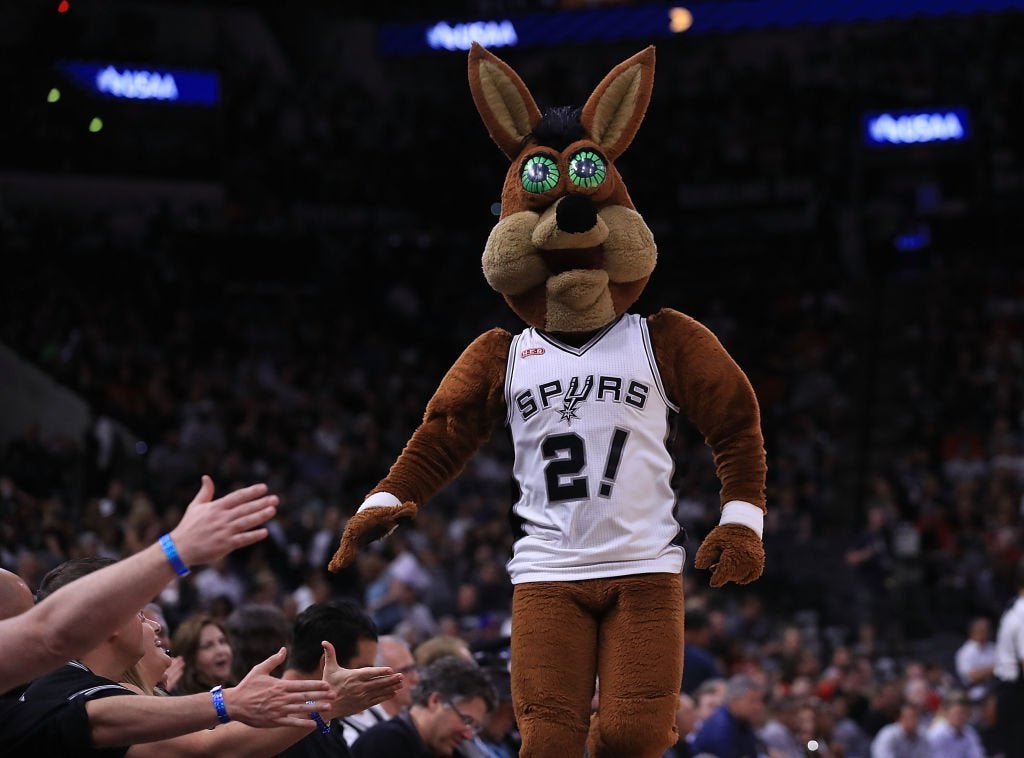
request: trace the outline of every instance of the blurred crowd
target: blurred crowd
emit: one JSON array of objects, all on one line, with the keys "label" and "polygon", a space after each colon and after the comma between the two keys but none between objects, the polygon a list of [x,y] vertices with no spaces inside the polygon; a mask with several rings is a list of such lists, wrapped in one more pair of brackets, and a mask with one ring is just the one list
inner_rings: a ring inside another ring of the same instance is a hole
[{"label": "blurred crowd", "polygon": [[[955,652],[970,639],[985,645],[1013,589],[1013,571],[1024,550],[1024,268],[1014,255],[1020,223],[1008,209],[1023,190],[997,186],[996,178],[1024,171],[1022,100],[1024,21],[1009,14],[682,41],[660,45],[655,97],[637,142],[619,163],[634,200],[656,235],[662,255],[637,310],[675,307],[708,324],[748,373],[761,401],[769,469],[765,576],[749,587],[710,591],[704,574],[687,566],[688,648],[683,692],[693,698],[692,732],[724,698],[758,691],[768,721],[796,740],[785,754],[869,755],[870,741],[906,707],[923,724],[961,707],[983,740],[991,722],[989,677],[957,668]],[[31,426],[0,447],[0,563],[34,587],[45,572],[70,557],[131,555],[167,531],[208,472],[222,491],[263,480],[283,501],[270,538],[173,583],[156,599],[170,630],[202,612],[228,630],[241,611],[258,606],[287,625],[308,605],[346,596],[363,605],[381,631],[417,645],[439,634],[459,638],[475,650],[500,650],[508,634],[509,448],[499,433],[421,514],[336,576],[324,570],[345,522],[398,454],[447,368],[474,336],[491,326],[521,327],[480,276],[479,260],[504,168],[468,100],[463,59],[375,61],[376,83],[333,65],[311,18],[281,27],[295,79],[284,83],[221,52],[226,140],[218,165],[228,204],[222,213],[155,208],[140,217],[113,211],[85,215],[0,204],[6,275],[0,282],[0,340],[85,399],[94,415],[83,436],[47,435]],[[967,103],[984,138],[930,173],[927,153],[887,168],[858,146],[861,109]],[[689,532],[689,556],[718,518],[718,485],[705,443],[684,421],[676,437],[678,516]],[[574,101],[632,47],[612,46],[576,59],[508,54],[543,105]],[[936,229],[930,246],[906,255],[892,247],[893,235],[921,219]],[[962,214],[929,216],[914,192],[931,185]]]}]

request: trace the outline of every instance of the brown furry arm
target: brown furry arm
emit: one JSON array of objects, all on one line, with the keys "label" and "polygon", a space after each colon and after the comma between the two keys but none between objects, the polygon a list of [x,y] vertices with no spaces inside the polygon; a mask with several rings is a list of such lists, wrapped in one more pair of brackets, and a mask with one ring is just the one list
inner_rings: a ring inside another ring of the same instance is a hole
[{"label": "brown furry arm", "polygon": [[[765,511],[766,460],[757,401],[749,381],[718,340],[708,329],[691,318],[675,311],[663,309],[649,319],[651,335],[659,368],[668,393],[703,434],[713,453],[721,486],[720,501],[723,506],[731,501],[741,501],[739,508],[758,507]],[[695,557],[694,566],[711,570],[710,586],[719,587],[730,581],[745,585],[762,575],[765,561],[764,547],[758,531],[743,523],[725,523],[725,513],[722,521],[705,537]]]},{"label": "brown furry arm", "polygon": [[386,476],[369,494],[387,493],[398,500],[398,505],[377,505],[363,508],[348,520],[337,550],[327,567],[335,573],[354,561],[359,546],[387,535],[400,521],[414,517],[419,507],[459,473],[504,415],[504,376],[511,335],[502,329],[493,329],[474,340],[451,367],[428,404],[423,420]]},{"label": "brown furry arm", "polygon": [[649,327],[657,361],[667,393],[702,433],[713,452],[721,487],[721,504],[738,499],[765,509],[766,457],[760,423],[759,407],[749,380],[711,331],[690,317],[670,309],[663,309],[649,318]]}]

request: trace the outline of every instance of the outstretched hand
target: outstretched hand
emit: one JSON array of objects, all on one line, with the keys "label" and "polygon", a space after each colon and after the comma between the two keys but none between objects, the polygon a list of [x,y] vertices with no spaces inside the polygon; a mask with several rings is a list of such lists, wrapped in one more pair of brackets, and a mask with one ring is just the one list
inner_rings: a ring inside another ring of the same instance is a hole
[{"label": "outstretched hand", "polygon": [[333,703],[332,716],[342,717],[361,712],[374,705],[389,699],[399,691],[402,685],[403,675],[394,673],[390,667],[369,667],[354,669],[345,669],[338,664],[334,647],[329,641],[323,641],[322,646],[324,650],[325,662],[323,677],[325,682],[329,683],[336,696]]},{"label": "outstretched hand", "polygon": [[232,719],[256,727],[296,726],[309,728],[315,724],[308,716],[310,711],[330,712],[334,696],[329,683],[323,680],[287,680],[274,677],[269,673],[285,662],[287,649],[282,647],[279,651],[251,669],[237,686],[224,690],[224,699],[228,714]]},{"label": "outstretched hand", "polygon": [[414,502],[406,502],[396,506],[372,506],[359,511],[348,520],[337,550],[329,563],[328,569],[332,572],[338,572],[353,562],[360,547],[386,536],[394,530],[401,521],[413,518],[419,510]]},{"label": "outstretched hand", "polygon": [[765,555],[762,541],[751,528],[737,523],[719,524],[707,535],[697,552],[694,565],[699,569],[710,569],[712,573],[710,583],[711,588],[718,588],[730,581],[740,584],[750,583],[761,576],[765,562]]},{"label": "outstretched hand", "polygon": [[162,681],[163,688],[169,693],[174,691],[185,669],[185,662],[183,656],[175,656],[171,658],[171,663],[165,671]]},{"label": "outstretched hand", "polygon": [[209,476],[203,475],[200,489],[177,526],[170,533],[182,561],[187,565],[207,564],[236,550],[264,539],[268,533],[266,529],[257,527],[273,518],[279,501],[277,495],[269,495],[266,484],[257,484],[242,488],[214,500],[214,483]]}]

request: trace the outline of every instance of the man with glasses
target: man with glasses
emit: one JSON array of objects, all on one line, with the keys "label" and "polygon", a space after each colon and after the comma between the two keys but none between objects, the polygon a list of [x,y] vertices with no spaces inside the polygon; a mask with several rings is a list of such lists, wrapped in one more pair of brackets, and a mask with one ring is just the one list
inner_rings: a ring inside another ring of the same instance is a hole
[{"label": "man with glasses", "polygon": [[392,758],[446,758],[453,756],[460,745],[476,736],[497,704],[497,693],[487,674],[475,662],[448,655],[436,661],[420,671],[420,681],[413,687],[411,706],[393,718],[368,728],[352,745],[352,758],[376,758],[383,755]]}]

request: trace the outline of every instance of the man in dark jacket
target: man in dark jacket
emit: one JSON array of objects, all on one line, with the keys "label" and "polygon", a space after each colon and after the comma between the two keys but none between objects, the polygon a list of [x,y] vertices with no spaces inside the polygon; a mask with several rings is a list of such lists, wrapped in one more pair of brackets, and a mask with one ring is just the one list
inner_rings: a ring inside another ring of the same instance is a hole
[{"label": "man in dark jacket", "polygon": [[709,753],[721,758],[755,758],[763,751],[754,730],[764,721],[765,709],[765,690],[757,681],[746,675],[734,675],[728,683],[723,704],[704,721],[696,736],[692,747],[695,754]]}]

